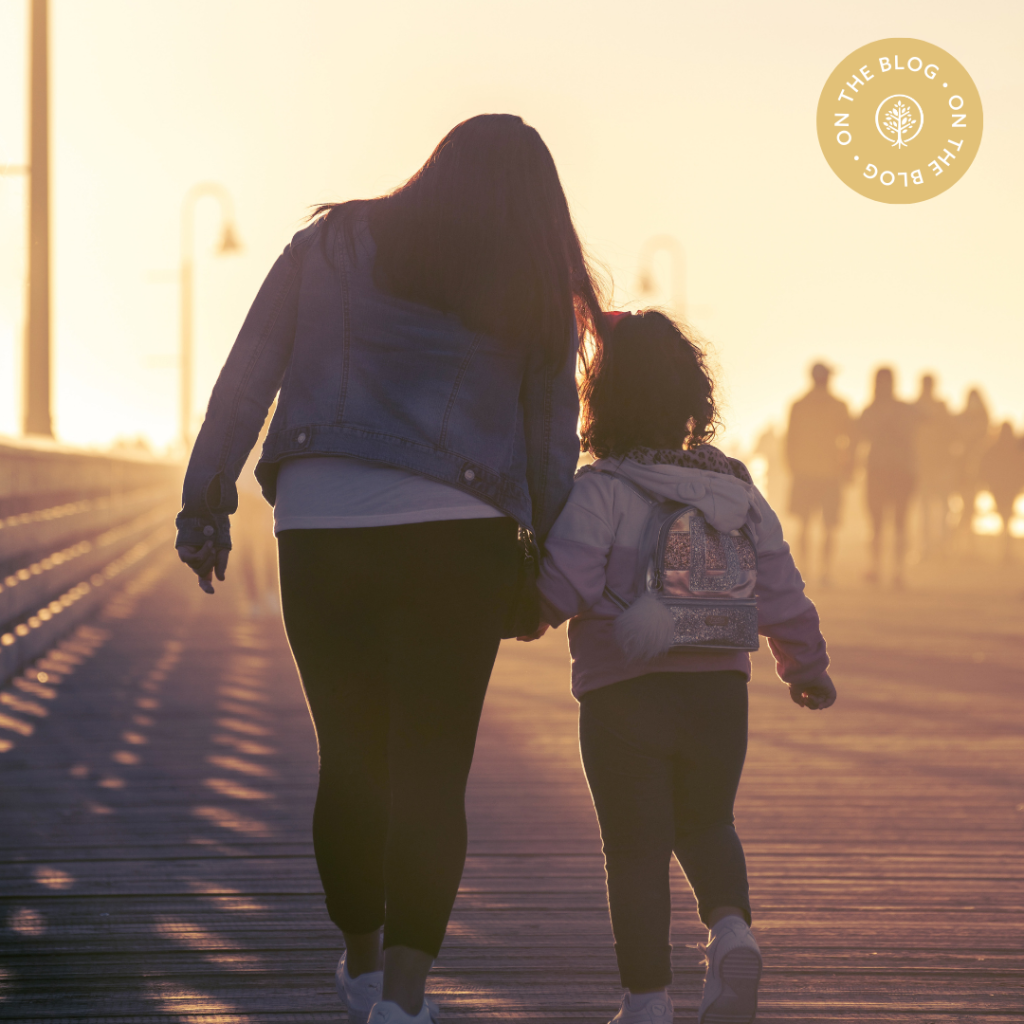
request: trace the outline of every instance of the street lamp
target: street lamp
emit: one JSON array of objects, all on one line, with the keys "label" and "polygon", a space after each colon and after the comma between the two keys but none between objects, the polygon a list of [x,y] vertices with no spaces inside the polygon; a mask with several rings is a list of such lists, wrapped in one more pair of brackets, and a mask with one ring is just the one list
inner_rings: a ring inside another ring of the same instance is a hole
[{"label": "street lamp", "polygon": [[221,212],[221,238],[215,251],[217,255],[236,253],[242,248],[235,229],[233,205],[227,190],[217,183],[203,182],[195,184],[186,194],[182,205],[180,283],[180,424],[182,449],[187,456],[191,442],[194,313],[193,304],[194,272],[194,220],[196,205],[201,198],[212,197],[219,201]]},{"label": "street lamp", "polygon": [[677,239],[669,235],[659,235],[648,239],[641,248],[638,275],[638,287],[641,294],[647,297],[657,291],[653,273],[653,261],[656,254],[663,251],[669,253],[671,262],[670,305],[673,312],[681,318],[685,318],[685,266],[683,249]]}]

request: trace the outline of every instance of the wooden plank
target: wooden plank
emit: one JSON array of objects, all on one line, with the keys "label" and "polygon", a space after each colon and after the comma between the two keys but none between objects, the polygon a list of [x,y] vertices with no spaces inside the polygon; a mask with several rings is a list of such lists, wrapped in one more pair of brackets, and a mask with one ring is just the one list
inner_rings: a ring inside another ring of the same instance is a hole
[{"label": "wooden plank", "polygon": [[[312,860],[308,825],[317,776],[312,732],[278,623],[239,617],[228,586],[211,602],[168,559],[165,573],[116,607],[100,625],[110,639],[59,681],[33,731],[1,756],[0,915],[4,923],[2,1014],[11,1021],[314,1021],[339,1018],[331,977],[341,939],[326,917]],[[760,1020],[948,1022],[1022,1020],[1024,889],[1019,857],[1024,795],[1020,656],[1024,629],[1004,593],[979,595],[834,593],[820,602],[833,642],[841,700],[826,716],[793,708],[762,653],[751,686],[751,744],[737,814],[750,865],[756,928],[767,961]],[[469,791],[470,855],[448,937],[430,984],[448,1020],[607,1021],[618,1000],[597,827],[579,761],[563,636],[530,645],[505,644],[492,682]],[[677,1021],[693,1021],[702,978],[696,943],[704,938],[685,879],[673,877]]]}]

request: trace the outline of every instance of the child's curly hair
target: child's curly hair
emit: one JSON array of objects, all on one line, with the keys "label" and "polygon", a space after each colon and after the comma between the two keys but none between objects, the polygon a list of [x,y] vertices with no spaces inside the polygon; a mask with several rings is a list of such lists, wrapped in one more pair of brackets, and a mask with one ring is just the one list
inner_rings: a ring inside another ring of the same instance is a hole
[{"label": "child's curly hair", "polygon": [[584,368],[580,389],[582,412],[581,447],[598,458],[623,454],[636,447],[668,449],[690,448],[713,440],[719,422],[714,392],[715,386],[701,349],[665,314],[654,309],[616,317],[606,316],[602,335]]}]

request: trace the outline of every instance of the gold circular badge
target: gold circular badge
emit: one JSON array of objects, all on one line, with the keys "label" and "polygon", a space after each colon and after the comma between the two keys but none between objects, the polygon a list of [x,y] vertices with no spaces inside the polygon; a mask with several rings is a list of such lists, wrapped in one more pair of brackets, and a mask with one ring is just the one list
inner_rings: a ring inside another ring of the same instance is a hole
[{"label": "gold circular badge", "polygon": [[835,174],[853,190],[873,200],[888,203],[917,203],[941,194],[958,181],[971,165],[980,145],[983,123],[981,100],[972,79],[960,63],[943,49],[914,38],[880,39],[856,50],[843,60],[828,79],[821,94],[817,111],[817,133],[822,152]]}]

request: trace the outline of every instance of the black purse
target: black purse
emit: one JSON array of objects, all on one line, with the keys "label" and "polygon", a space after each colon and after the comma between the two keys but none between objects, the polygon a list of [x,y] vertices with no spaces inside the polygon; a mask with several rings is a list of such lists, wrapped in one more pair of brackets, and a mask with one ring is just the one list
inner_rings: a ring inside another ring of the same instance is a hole
[{"label": "black purse", "polygon": [[532,533],[520,525],[518,532],[519,559],[513,593],[501,634],[501,639],[510,639],[533,634],[540,627],[540,596],[536,584],[539,571],[539,552]]}]

